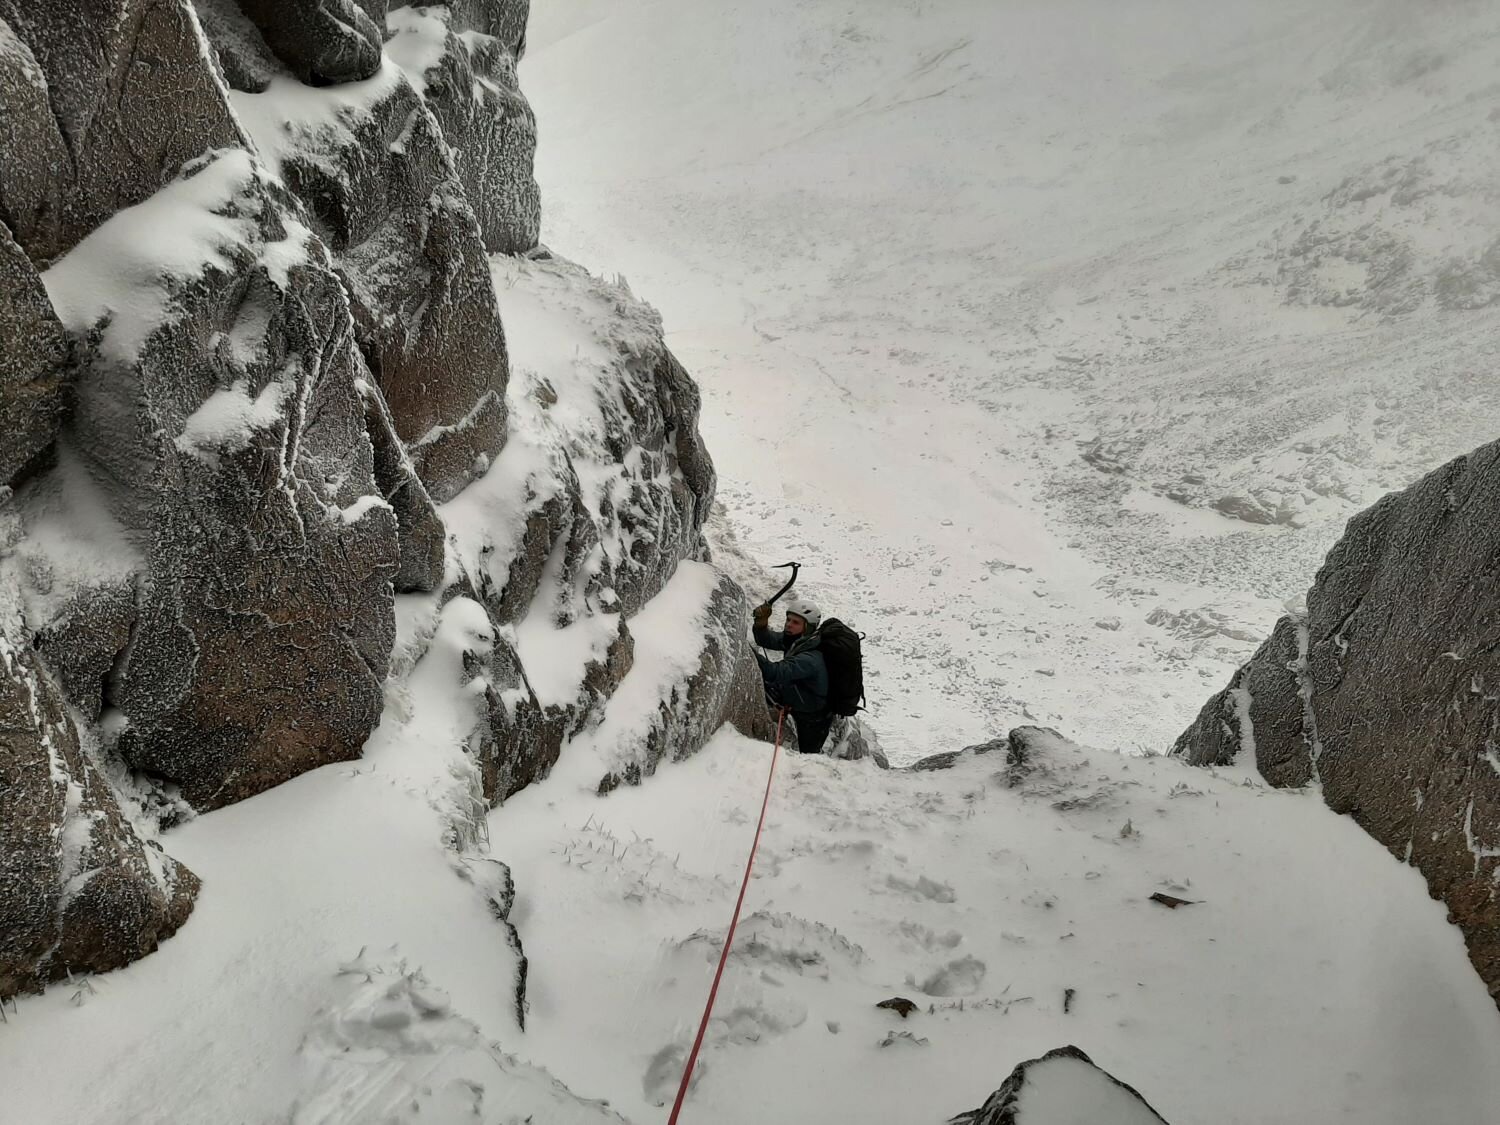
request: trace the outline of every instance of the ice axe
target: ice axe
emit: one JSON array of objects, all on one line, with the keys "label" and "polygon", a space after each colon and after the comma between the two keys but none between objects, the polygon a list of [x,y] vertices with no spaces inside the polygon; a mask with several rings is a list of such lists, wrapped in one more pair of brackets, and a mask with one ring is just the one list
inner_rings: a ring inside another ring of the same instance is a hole
[{"label": "ice axe", "polygon": [[784,585],[769,599],[763,604],[767,607],[771,607],[778,600],[794,587],[800,570],[800,562],[790,562],[773,567],[773,569],[791,569],[792,575]]}]

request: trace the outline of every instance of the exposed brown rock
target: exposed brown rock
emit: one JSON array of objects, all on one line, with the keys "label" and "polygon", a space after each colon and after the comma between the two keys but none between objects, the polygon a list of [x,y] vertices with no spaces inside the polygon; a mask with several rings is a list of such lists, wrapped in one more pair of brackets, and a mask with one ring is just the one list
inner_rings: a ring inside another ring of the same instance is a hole
[{"label": "exposed brown rock", "polygon": [[[320,247],[287,213],[247,152],[229,149],[196,166],[148,203],[114,218],[44,276],[69,329],[83,342],[74,413],[63,438],[104,486],[114,513],[146,554],[134,635],[117,662],[110,689],[129,721],[118,749],[132,766],[178,783],[189,802],[205,808],[242,798],[326,762],[356,756],[382,709],[382,683],[393,637],[391,580],[397,569],[396,519],[372,481],[373,458],[355,381],[358,364],[344,292]],[[180,242],[164,270],[137,233],[169,212],[202,258],[195,265]],[[113,284],[132,288],[128,303],[108,297]]]},{"label": "exposed brown rock", "polygon": [[380,68],[384,25],[379,19],[383,5],[366,0],[363,6],[353,0],[237,0],[241,8],[260,31],[269,47],[296,77],[310,85],[325,86],[371,78]]},{"label": "exposed brown rock", "polygon": [[36,272],[4,224],[0,222],[0,488],[10,483],[53,442],[63,410],[64,375],[67,352],[65,335]]},{"label": "exposed brown rock", "polygon": [[358,340],[414,467],[434,500],[441,504],[483,473],[504,443],[506,428],[504,394],[508,373],[505,339],[477,223],[450,162],[448,147],[432,114],[406,80],[393,71],[364,90],[356,108],[342,102],[325,114],[310,106],[308,93],[286,102],[276,90],[238,96],[253,119],[272,122],[273,134],[255,138],[277,160],[282,176],[307,209],[314,230],[322,237],[347,285]]},{"label": "exposed brown rock", "polygon": [[[186,0],[0,0],[0,17],[28,48],[32,60],[1,51],[0,71],[11,71],[1,87],[6,111],[0,130],[3,219],[32,260],[43,263],[65,252],[117,210],[144,200],[207,150],[243,143]],[[49,126],[39,113],[38,84],[43,83],[53,123]],[[14,70],[18,56],[24,79]]]},{"label": "exposed brown rock", "polygon": [[365,412],[365,424],[372,444],[374,478],[382,494],[396,516],[400,538],[400,565],[394,580],[396,592],[436,590],[444,578],[446,532],[441,519],[396,433],[389,411],[380,392],[368,379],[360,378],[357,383]]},{"label": "exposed brown rock", "polygon": [[58,691],[26,648],[0,635],[0,998],[39,987],[68,973],[115,969],[150,952],[187,919],[199,880],[151,843],[142,841],[120,811],[113,793],[85,755]]},{"label": "exposed brown rock", "polygon": [[540,226],[540,196],[533,170],[537,137],[535,116],[520,89],[516,71],[528,4],[493,0],[396,8],[390,15],[390,55],[399,64],[413,68],[411,74],[453,149],[456,170],[479,222],[486,248],[492,252],[519,253],[536,247]]},{"label": "exposed brown rock", "polygon": [[1493,994],[1500,1000],[1500,705],[1500,530],[1492,514],[1500,504],[1500,444],[1490,444],[1445,466],[1406,490],[1388,496],[1350,521],[1345,536],[1330,552],[1308,596],[1306,620],[1283,619],[1272,638],[1179,740],[1175,752],[1197,763],[1229,761],[1238,750],[1252,750],[1257,767],[1275,785],[1296,785],[1318,780],[1329,807],[1350,815],[1399,858],[1419,868],[1465,934],[1472,960]]}]

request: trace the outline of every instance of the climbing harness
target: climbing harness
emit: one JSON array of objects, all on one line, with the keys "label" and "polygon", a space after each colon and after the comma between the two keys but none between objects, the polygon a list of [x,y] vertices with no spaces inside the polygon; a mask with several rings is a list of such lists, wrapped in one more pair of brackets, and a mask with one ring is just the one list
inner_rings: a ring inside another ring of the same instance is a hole
[{"label": "climbing harness", "polygon": [[747,861],[743,880],[700,1024],[685,1067],[673,1107],[667,1125],[676,1125],[687,1094],[691,1078],[704,1038],[724,970],[729,956],[765,821],[777,761],[781,747],[783,726],[786,710],[783,706],[778,713],[776,736],[760,817]]}]

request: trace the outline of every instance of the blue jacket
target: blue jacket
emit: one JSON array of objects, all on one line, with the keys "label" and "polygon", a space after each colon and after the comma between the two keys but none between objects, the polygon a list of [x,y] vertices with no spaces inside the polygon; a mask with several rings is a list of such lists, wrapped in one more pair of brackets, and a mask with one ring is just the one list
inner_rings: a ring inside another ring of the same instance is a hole
[{"label": "blue jacket", "polygon": [[778,700],[793,712],[816,714],[827,712],[828,678],[824,657],[818,649],[820,638],[815,630],[794,638],[788,638],[785,633],[757,625],[753,630],[755,642],[765,648],[785,652],[786,656],[779,662],[768,661],[759,651],[755,654],[766,686]]}]

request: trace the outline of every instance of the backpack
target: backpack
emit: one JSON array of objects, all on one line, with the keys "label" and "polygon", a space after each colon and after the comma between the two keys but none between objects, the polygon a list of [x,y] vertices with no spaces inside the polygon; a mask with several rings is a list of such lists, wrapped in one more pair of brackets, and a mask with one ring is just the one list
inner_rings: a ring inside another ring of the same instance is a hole
[{"label": "backpack", "polygon": [[847,717],[854,716],[862,707],[864,700],[861,643],[862,635],[855,632],[836,618],[829,618],[823,622],[819,631],[819,649],[823,655],[828,677],[828,707],[833,714]]}]

